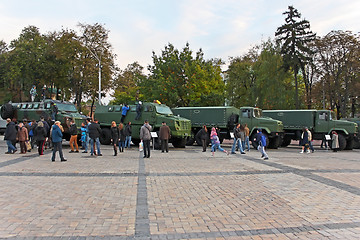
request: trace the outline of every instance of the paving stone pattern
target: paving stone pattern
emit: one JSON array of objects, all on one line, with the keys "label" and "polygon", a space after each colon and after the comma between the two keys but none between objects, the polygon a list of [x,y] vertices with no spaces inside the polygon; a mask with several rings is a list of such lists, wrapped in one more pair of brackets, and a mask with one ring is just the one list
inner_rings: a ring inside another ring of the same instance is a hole
[{"label": "paving stone pattern", "polygon": [[[135,147],[114,157],[110,146],[102,146],[103,157],[92,157],[84,153],[68,153],[69,147],[65,143],[64,152],[68,162],[51,162],[49,149],[44,156],[38,156],[35,151],[25,154],[0,155],[0,239],[7,239],[266,239],[360,239],[360,150],[335,152],[318,149],[314,154],[300,154],[297,146],[268,151],[270,159],[266,161],[260,159],[259,153],[253,149],[245,155],[228,155],[217,151],[213,158],[209,151],[204,153],[196,146],[180,149],[170,148],[169,154],[153,150],[150,158],[143,158]],[[0,141],[0,150],[3,154],[6,150],[5,141]],[[231,146],[224,144],[228,150]]]}]

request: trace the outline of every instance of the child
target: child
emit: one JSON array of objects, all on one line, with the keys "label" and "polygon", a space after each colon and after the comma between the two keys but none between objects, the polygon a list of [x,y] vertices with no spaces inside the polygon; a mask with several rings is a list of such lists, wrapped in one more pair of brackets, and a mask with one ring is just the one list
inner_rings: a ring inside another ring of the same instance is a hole
[{"label": "child", "polygon": [[210,135],[212,146],[211,152],[212,150],[212,156],[214,156],[214,153],[217,147],[220,151],[221,151],[227,154],[228,156],[229,154],[229,152],[220,147],[220,141],[217,135],[216,129],[213,127]]}]

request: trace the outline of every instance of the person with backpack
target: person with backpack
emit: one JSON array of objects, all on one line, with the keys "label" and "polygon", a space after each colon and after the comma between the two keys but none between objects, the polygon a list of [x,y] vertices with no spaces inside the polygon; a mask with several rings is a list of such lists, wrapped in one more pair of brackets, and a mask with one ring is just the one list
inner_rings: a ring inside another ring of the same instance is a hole
[{"label": "person with backpack", "polygon": [[267,146],[266,142],[266,138],[264,134],[263,135],[262,130],[261,128],[257,130],[257,133],[255,137],[255,141],[256,141],[258,145],[257,149],[261,152],[262,155],[261,156],[264,160],[268,160],[269,159],[267,154],[265,150],[266,146]]}]

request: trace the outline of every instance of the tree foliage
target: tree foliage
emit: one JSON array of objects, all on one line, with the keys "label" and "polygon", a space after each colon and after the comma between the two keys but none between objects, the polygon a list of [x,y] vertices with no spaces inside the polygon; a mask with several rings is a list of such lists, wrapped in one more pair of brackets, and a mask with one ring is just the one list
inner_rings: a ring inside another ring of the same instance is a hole
[{"label": "tree foliage", "polygon": [[140,83],[141,91],[144,95],[144,99],[150,101],[156,99],[172,107],[179,106],[197,106],[220,105],[224,104],[224,83],[221,74],[221,60],[214,59],[210,60],[204,60],[203,53],[201,49],[194,56],[188,44],[180,51],[171,44],[168,44],[162,52],[161,56],[157,56],[153,51],[153,65],[148,66],[148,70],[150,71],[150,75]]},{"label": "tree foliage", "polygon": [[306,65],[311,61],[313,52],[309,46],[309,44],[315,40],[315,34],[310,31],[310,23],[306,20],[301,18],[301,14],[293,6],[289,6],[287,11],[282,14],[286,15],[285,21],[286,23],[278,28],[275,34],[277,38],[277,42],[281,44],[281,53],[283,56],[283,65],[287,71],[291,68],[294,74],[295,86],[295,104],[297,110],[300,106],[299,98],[298,81],[298,74],[300,69],[303,74],[303,78],[305,81],[306,86],[307,84]]}]

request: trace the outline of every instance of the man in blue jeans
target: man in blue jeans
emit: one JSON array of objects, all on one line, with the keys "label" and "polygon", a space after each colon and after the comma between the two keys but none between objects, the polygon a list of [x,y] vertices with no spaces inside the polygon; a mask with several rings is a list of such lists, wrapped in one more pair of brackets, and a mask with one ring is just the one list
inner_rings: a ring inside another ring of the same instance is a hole
[{"label": "man in blue jeans", "polygon": [[15,146],[14,147],[13,142],[16,142],[16,136],[17,134],[15,122],[11,121],[11,119],[9,118],[6,120],[7,122],[6,128],[4,136],[4,141],[5,139],[8,147],[8,151],[4,153],[8,154],[12,154],[16,152],[17,150]]},{"label": "man in blue jeans", "polygon": [[101,129],[99,124],[98,123],[97,119],[93,119],[95,120],[88,126],[90,140],[91,152],[91,156],[95,155],[94,154],[94,143],[96,144],[97,152],[97,156],[102,156],[100,148],[100,143],[99,138],[101,134]]},{"label": "man in blue jeans", "polygon": [[231,154],[236,154],[235,151],[235,147],[237,146],[241,153],[241,154],[245,154],[245,153],[242,146],[241,142],[240,133],[240,123],[237,123],[235,127],[233,133],[234,131],[234,142],[232,147]]}]

